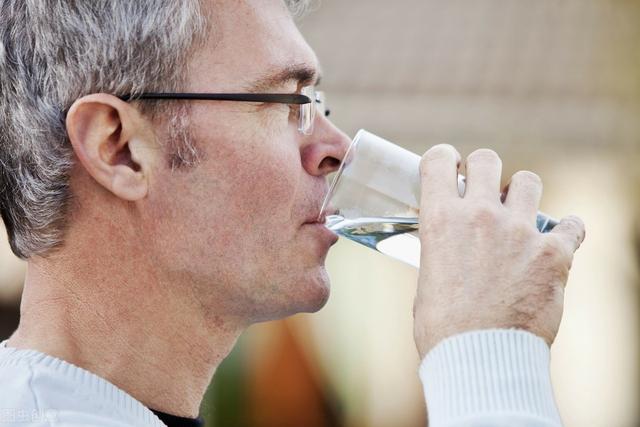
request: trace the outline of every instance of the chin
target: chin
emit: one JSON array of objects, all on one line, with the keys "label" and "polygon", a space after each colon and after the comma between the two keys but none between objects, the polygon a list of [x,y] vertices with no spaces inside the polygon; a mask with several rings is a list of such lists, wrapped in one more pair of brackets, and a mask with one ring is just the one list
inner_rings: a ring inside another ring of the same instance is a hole
[{"label": "chin", "polygon": [[264,310],[258,321],[262,321],[279,320],[300,313],[314,313],[325,307],[330,295],[330,282],[329,277],[324,267],[319,267],[316,271],[300,279],[290,282],[287,287],[288,291],[281,294],[281,298],[276,301],[264,302],[261,307],[271,306],[273,310],[269,312]]},{"label": "chin", "polygon": [[304,299],[306,303],[306,307],[299,312],[315,313],[324,307],[328,301],[330,294],[330,278],[324,266],[320,266],[306,283],[304,295]]},{"label": "chin", "polygon": [[308,289],[296,312],[305,313],[315,313],[324,307],[328,301],[330,294],[330,286],[328,282],[321,286],[316,285],[312,288]]}]

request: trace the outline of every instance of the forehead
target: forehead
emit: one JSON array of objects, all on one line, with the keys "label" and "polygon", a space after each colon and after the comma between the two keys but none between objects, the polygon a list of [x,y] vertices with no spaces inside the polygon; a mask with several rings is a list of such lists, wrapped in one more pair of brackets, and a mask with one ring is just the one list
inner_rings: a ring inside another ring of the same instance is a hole
[{"label": "forehead", "polygon": [[195,53],[191,66],[190,89],[197,91],[238,90],[264,78],[284,70],[293,68],[306,68],[318,71],[318,62],[314,52],[301,35],[282,0],[214,0],[209,3],[211,28],[209,39],[203,47]]}]

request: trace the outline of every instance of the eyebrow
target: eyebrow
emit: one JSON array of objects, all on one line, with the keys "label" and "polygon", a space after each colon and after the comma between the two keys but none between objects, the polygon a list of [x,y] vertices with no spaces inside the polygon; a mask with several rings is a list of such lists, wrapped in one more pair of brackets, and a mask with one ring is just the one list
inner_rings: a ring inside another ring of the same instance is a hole
[{"label": "eyebrow", "polygon": [[248,90],[254,92],[267,90],[274,87],[280,86],[291,81],[295,81],[302,85],[312,84],[316,86],[321,82],[321,72],[315,67],[304,64],[297,64],[288,66],[278,71],[259,78],[248,85]]}]

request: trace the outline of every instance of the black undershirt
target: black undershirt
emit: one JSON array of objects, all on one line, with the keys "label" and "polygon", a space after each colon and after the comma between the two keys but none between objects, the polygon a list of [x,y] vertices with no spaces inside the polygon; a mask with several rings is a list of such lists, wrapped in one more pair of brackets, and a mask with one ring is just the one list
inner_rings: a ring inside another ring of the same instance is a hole
[{"label": "black undershirt", "polygon": [[169,427],[204,427],[204,421],[201,417],[195,418],[180,417],[155,410],[151,409],[152,412],[165,424]]}]

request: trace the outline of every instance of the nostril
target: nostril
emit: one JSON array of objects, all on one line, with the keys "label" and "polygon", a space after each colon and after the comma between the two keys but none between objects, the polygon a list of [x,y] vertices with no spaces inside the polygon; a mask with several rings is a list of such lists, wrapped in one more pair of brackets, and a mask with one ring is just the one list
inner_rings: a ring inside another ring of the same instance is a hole
[{"label": "nostril", "polygon": [[327,157],[321,161],[320,166],[319,164],[320,169],[328,169],[326,168],[333,170],[339,167],[341,161],[333,157]]}]

